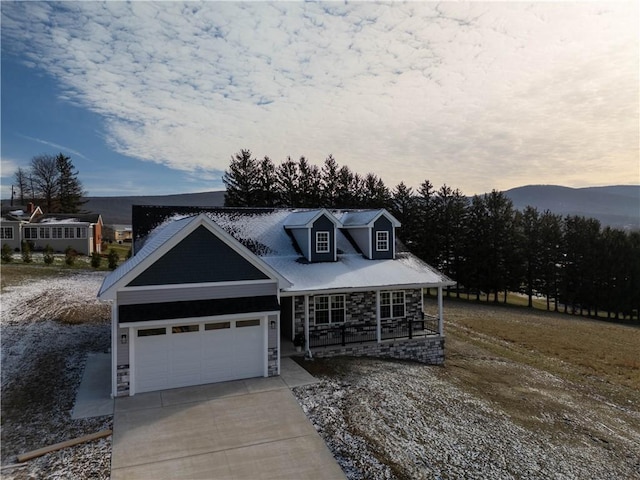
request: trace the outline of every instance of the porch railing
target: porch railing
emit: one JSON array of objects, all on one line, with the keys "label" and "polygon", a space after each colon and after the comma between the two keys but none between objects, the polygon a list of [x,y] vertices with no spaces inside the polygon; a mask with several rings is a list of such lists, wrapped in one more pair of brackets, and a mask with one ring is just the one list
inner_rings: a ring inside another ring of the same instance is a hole
[{"label": "porch railing", "polygon": [[[377,324],[370,322],[352,322],[337,325],[313,326],[309,333],[309,341],[310,347],[320,347],[358,343],[377,342]],[[381,324],[381,339],[384,340],[405,338],[409,339],[431,335],[438,334],[438,318],[433,316],[426,315],[422,319],[403,319],[385,322]]]}]

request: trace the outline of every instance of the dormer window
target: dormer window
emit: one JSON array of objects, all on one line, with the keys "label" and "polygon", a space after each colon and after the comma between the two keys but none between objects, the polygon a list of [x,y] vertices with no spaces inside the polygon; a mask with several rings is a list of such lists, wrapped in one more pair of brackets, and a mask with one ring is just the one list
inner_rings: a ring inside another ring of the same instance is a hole
[{"label": "dormer window", "polygon": [[317,231],[316,234],[316,253],[330,253],[330,233],[327,231]]},{"label": "dormer window", "polygon": [[376,234],[376,250],[379,251],[388,251],[389,249],[389,232],[387,231],[377,231]]}]

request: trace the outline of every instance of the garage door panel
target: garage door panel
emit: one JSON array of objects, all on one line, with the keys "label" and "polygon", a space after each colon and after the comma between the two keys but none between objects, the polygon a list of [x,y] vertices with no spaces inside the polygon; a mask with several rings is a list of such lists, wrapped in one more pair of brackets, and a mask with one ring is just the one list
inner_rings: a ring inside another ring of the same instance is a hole
[{"label": "garage door panel", "polygon": [[168,388],[169,382],[169,370],[170,360],[168,335],[140,336],[136,338],[136,366],[135,375],[137,391],[142,392],[158,390]]},{"label": "garage door panel", "polygon": [[192,326],[168,327],[165,335],[136,337],[135,359],[136,367],[136,392],[142,392],[262,376],[264,372],[265,357],[263,324],[260,319],[245,320],[199,324],[197,330]]}]

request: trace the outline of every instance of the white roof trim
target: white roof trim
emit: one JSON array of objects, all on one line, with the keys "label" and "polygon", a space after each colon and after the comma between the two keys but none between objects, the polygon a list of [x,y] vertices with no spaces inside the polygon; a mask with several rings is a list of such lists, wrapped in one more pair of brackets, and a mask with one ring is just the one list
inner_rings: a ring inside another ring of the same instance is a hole
[{"label": "white roof trim", "polygon": [[123,288],[132,280],[148,268],[197,228],[203,226],[208,229],[221,240],[253,265],[271,278],[276,279],[279,283],[281,288],[287,288],[291,286],[291,282],[241,244],[209,218],[202,213],[194,217],[189,217],[173,222],[165,227],[173,226],[177,222],[186,221],[185,225],[181,227],[161,243],[146,254],[143,254],[145,247],[154,245],[152,238],[137,255],[143,255],[142,259],[136,256],[131,258],[106,277],[98,294],[99,300],[115,300],[117,291]]}]

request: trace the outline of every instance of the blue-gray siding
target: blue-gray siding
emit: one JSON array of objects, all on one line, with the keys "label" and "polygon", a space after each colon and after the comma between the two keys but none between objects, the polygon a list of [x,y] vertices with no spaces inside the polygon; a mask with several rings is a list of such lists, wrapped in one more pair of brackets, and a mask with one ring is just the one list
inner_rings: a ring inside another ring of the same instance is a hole
[{"label": "blue-gray siding", "polygon": [[[314,222],[311,231],[311,241],[312,245],[311,252],[311,262],[329,262],[335,260],[335,250],[336,246],[335,231],[335,227],[332,221],[327,216],[323,214]],[[329,232],[329,253],[316,253],[316,232],[323,231]]]},{"label": "blue-gray siding", "polygon": [[268,279],[266,275],[225,243],[204,226],[200,226],[131,282],[128,286],[158,285],[252,280]]},{"label": "blue-gray siding", "polygon": [[[394,229],[391,221],[384,216],[380,216],[374,223],[371,238],[372,243],[371,248],[372,254],[371,258],[376,260],[381,259],[393,259],[393,252],[395,239],[394,236]],[[377,232],[384,231],[388,232],[389,243],[389,247],[388,251],[377,251],[376,246]]]}]

